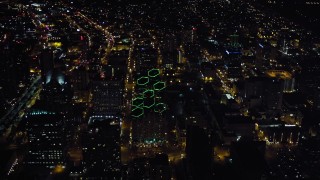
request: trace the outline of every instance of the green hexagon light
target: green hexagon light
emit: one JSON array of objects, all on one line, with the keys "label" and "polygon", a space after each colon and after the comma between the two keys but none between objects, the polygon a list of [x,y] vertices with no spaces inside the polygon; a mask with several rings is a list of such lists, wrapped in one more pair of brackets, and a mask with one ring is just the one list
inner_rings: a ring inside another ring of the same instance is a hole
[{"label": "green hexagon light", "polygon": [[144,101],[142,97],[137,97],[133,99],[132,102],[132,106],[141,107],[143,106]]},{"label": "green hexagon light", "polygon": [[144,109],[141,107],[137,107],[133,109],[131,113],[132,116],[136,118],[138,118],[142,116],[143,116],[144,112]]},{"label": "green hexagon light", "polygon": [[154,90],[148,89],[144,91],[143,94],[143,98],[150,98],[154,97]]},{"label": "green hexagon light", "polygon": [[159,103],[155,105],[154,110],[156,112],[161,113],[166,110],[166,105],[163,103]]},{"label": "green hexagon light", "polygon": [[149,77],[142,76],[144,77],[140,77],[137,81],[137,84],[143,86],[147,85],[149,82]]},{"label": "green hexagon light", "polygon": [[131,113],[132,117],[137,118],[141,118],[144,114],[146,109],[154,108],[153,109],[154,112],[161,113],[167,109],[166,104],[159,102],[161,98],[156,94],[160,91],[163,90],[166,86],[165,82],[159,81],[157,79],[158,76],[160,76],[160,70],[155,68],[148,71],[148,76],[143,76],[137,79],[137,83],[138,87],[136,92],[138,93],[138,97],[137,95],[132,101],[132,111]]},{"label": "green hexagon light", "polygon": [[148,71],[148,76],[153,78],[159,76],[160,72],[160,70],[158,69],[152,69]]},{"label": "green hexagon light", "polygon": [[158,82],[153,85],[153,89],[157,91],[159,91],[163,90],[166,86],[165,87],[165,82],[159,81],[161,82]]}]

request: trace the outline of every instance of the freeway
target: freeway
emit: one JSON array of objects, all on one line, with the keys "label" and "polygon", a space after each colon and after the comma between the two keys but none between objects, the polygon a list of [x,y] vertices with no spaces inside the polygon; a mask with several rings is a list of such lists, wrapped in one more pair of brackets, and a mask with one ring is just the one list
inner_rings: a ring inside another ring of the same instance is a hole
[{"label": "freeway", "polygon": [[41,88],[41,80],[40,76],[37,76],[33,81],[30,86],[22,95],[17,101],[17,103],[13,106],[11,108],[0,120],[0,125],[3,126],[7,127],[9,125],[13,123],[15,123],[11,121],[16,121],[16,119],[15,119],[20,113],[20,112],[26,108],[28,108],[27,106],[28,102],[34,98],[38,93]]}]

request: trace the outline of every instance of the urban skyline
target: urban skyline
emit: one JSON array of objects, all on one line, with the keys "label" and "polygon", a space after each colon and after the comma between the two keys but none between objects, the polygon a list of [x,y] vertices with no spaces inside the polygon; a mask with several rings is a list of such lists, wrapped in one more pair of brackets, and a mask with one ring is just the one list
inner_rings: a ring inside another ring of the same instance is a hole
[{"label": "urban skyline", "polygon": [[243,179],[247,180],[278,179],[320,179],[320,54],[320,17],[317,12],[320,7],[318,0],[182,0],[140,1],[120,0],[109,1],[71,0],[14,0],[10,1],[0,0],[0,120],[0,179],[55,179],[180,180]]}]

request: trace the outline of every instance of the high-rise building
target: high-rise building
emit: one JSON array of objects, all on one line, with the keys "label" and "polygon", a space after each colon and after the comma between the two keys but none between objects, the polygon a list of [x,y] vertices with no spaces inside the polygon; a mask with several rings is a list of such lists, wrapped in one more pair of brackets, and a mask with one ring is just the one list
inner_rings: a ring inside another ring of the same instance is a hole
[{"label": "high-rise building", "polygon": [[257,45],[256,50],[255,57],[256,55],[255,66],[259,68],[260,68],[264,66],[267,66],[269,62],[268,59],[270,58],[271,54],[271,48],[272,50],[270,43],[263,42],[259,42]]},{"label": "high-rise building", "polygon": [[123,177],[125,179],[131,180],[140,179],[155,179],[157,180],[164,179],[166,180],[171,179],[171,171],[168,159],[168,156],[165,154],[158,154],[154,156],[156,157],[148,158],[143,157],[141,158],[137,158],[131,161],[128,165],[128,167]]},{"label": "high-rise building", "polygon": [[84,175],[86,178],[93,179],[120,179],[121,174],[120,141],[120,122],[119,118],[110,116],[109,118],[91,118],[88,123],[88,127],[87,131],[83,135],[82,139],[83,141]]},{"label": "high-rise building", "polygon": [[0,55],[2,59],[0,62],[0,87],[2,87],[5,95],[8,100],[11,101],[10,98],[15,98],[16,95],[22,93],[23,89],[19,87],[21,84],[25,84],[28,80],[28,75],[29,71],[27,61],[27,54],[25,53],[26,49],[26,48],[18,44],[12,43],[2,43],[4,44],[0,44]]},{"label": "high-rise building", "polygon": [[240,140],[235,142],[231,145],[230,152],[231,153],[230,160],[232,163],[232,165],[235,170],[236,175],[238,179],[261,179],[261,177],[265,174],[267,169],[267,165],[264,159],[266,144],[263,140],[263,142],[257,142]]},{"label": "high-rise building", "polygon": [[261,98],[263,94],[264,87],[263,87],[265,79],[265,78],[258,77],[254,77],[249,79],[245,82],[244,98],[250,98],[257,97]]},{"label": "high-rise building", "polygon": [[212,161],[212,149],[210,145],[210,141],[208,135],[205,131],[205,130],[199,127],[194,125],[191,125],[187,127],[187,137],[186,150],[188,165],[190,169],[189,173],[189,177],[194,180],[198,179],[207,180],[212,179]]},{"label": "high-rise building", "polygon": [[91,117],[100,116],[120,116],[123,104],[123,83],[119,81],[111,81],[97,80],[92,82],[92,101],[93,105]]},{"label": "high-rise building", "polygon": [[72,81],[71,81],[73,85],[74,88],[78,90],[84,90],[88,89],[89,81],[90,83],[89,79],[89,75],[85,67],[82,66],[80,67],[79,68],[74,70],[72,76]]},{"label": "high-rise building", "polygon": [[272,78],[260,77],[253,77],[255,78],[251,78],[245,82],[245,84],[243,96],[247,101],[248,99],[249,107],[251,108],[255,108],[263,106],[269,110],[280,110],[282,106],[282,98],[284,90],[284,83],[283,79]]},{"label": "high-rise building", "polygon": [[35,169],[39,168],[48,169],[52,169],[58,165],[62,165],[63,161],[63,155],[62,157],[63,149],[63,144],[62,129],[63,117],[60,115],[53,112],[43,111],[33,111],[28,114],[26,118],[26,129],[28,134],[29,144],[29,149],[25,161],[26,167]]},{"label": "high-rise building", "polygon": [[272,110],[280,110],[282,107],[283,88],[283,81],[280,79],[268,79],[265,86],[265,93],[263,101],[267,109]]},{"label": "high-rise building", "polygon": [[[167,109],[167,105],[162,101],[162,92],[165,87],[165,83],[161,81],[160,74],[159,76],[160,71],[157,69],[151,69],[143,76],[138,79],[136,89],[135,87],[136,94],[132,102],[132,108],[131,117],[133,118],[132,125],[132,135],[133,143],[141,147],[160,146],[164,145],[166,141],[167,123],[165,116],[165,110]],[[144,148],[147,150],[149,148]]]},{"label": "high-rise building", "polygon": [[240,46],[239,41],[239,35],[235,34],[231,35],[230,36],[230,46],[233,47],[239,47]]},{"label": "high-rise building", "polygon": [[[2,61],[0,61],[0,90],[3,95],[4,101],[4,102],[7,100],[12,99],[16,96],[17,88],[18,90],[18,85],[16,76],[17,74],[13,72],[17,72],[16,71],[14,67],[14,59],[12,58],[12,54],[9,46],[0,46],[1,49],[0,54],[1,58],[2,56]],[[6,111],[4,110],[10,107],[6,107],[6,103],[3,103],[2,108],[4,108],[0,111]]]},{"label": "high-rise building", "polygon": [[183,56],[181,50],[179,50],[178,53],[178,64],[182,64],[183,62]]},{"label": "high-rise building", "polygon": [[42,50],[42,51],[40,55],[40,63],[41,75],[44,81],[45,81],[47,73],[53,70],[54,68],[54,62],[53,55],[53,51],[49,49],[46,49]]},{"label": "high-rise building", "polygon": [[225,66],[227,73],[228,79],[233,80],[238,79],[242,77],[242,73],[241,62],[239,61],[231,61]]},{"label": "high-rise building", "polygon": [[115,179],[119,179],[121,175],[120,169],[121,165],[120,158],[120,133],[121,113],[123,102],[123,84],[118,81],[105,81],[100,78],[92,82],[92,109],[89,118],[87,131],[82,135],[83,145],[84,177],[91,179],[100,178]]},{"label": "high-rise building", "polygon": [[320,109],[320,87],[316,88],[315,87],[313,98],[313,105],[314,109]]},{"label": "high-rise building", "polygon": [[54,69],[46,73],[46,75],[43,84],[43,90],[41,94],[43,98],[48,104],[55,103],[60,103],[58,104],[65,103],[70,102],[70,101],[72,97],[71,85],[68,81],[66,76],[58,69]]},{"label": "high-rise building", "polygon": [[77,69],[74,70],[72,74],[71,82],[73,86],[74,94],[73,98],[75,102],[88,102],[89,100],[89,84],[90,80],[89,78],[89,74],[86,68],[82,66]]},{"label": "high-rise building", "polygon": [[157,63],[157,53],[156,48],[155,50],[152,46],[146,45],[140,45],[142,46],[137,46],[135,51],[134,52],[136,53],[135,56],[137,64],[136,65],[137,69],[136,67],[137,72],[140,72],[147,69],[152,69],[150,68],[156,67]]},{"label": "high-rise building", "polygon": [[296,85],[295,80],[295,78],[287,78],[289,79],[284,79],[284,87],[283,92],[287,93],[291,93],[295,91],[295,83]]},{"label": "high-rise building", "polygon": [[139,119],[134,119],[132,123],[132,127],[133,133],[132,131],[133,136],[133,140],[134,144],[139,145],[155,146],[164,145],[166,140],[167,124],[166,120],[163,116],[158,113],[154,112],[147,112],[148,111],[150,110],[146,109],[146,115],[143,118]]}]

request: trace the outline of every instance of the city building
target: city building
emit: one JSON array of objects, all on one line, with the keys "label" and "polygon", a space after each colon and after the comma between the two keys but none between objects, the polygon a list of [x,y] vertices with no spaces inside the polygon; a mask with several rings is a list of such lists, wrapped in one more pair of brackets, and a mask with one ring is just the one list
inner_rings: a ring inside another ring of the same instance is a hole
[{"label": "city building", "polygon": [[90,115],[90,117],[103,116],[115,116],[120,117],[121,115],[121,111],[123,107],[123,83],[119,81],[107,81],[99,79],[97,80],[93,80],[92,85],[92,111]]},{"label": "city building", "polygon": [[82,141],[83,147],[82,146],[84,168],[83,173],[85,178],[92,179],[99,179],[103,178],[114,179],[118,179],[121,177],[120,138],[120,122],[119,118],[115,117],[106,117],[102,118],[99,117],[95,118],[91,118],[88,124],[87,130],[83,133],[82,137]]},{"label": "city building", "polygon": [[58,165],[64,165],[63,154],[64,143],[62,130],[63,124],[63,117],[55,112],[51,112],[43,110],[34,110],[27,114],[26,119],[26,130],[28,135],[29,147],[26,157],[24,161],[25,167],[34,173],[49,175],[49,172],[53,169]]},{"label": "city building", "polygon": [[265,91],[265,95],[263,101],[264,104],[267,109],[272,110],[280,110],[282,107],[283,88],[283,81],[278,79],[268,79],[267,83],[266,81]]},{"label": "city building", "polygon": [[43,79],[44,82],[46,78],[47,77],[47,73],[48,73],[54,69],[54,64],[53,51],[49,49],[43,49],[40,55],[40,63],[41,75]]},{"label": "city building", "polygon": [[191,125],[187,127],[186,152],[188,168],[187,171],[188,177],[189,177],[194,180],[199,178],[202,179],[206,180],[212,178],[212,159],[213,149],[211,148],[210,141],[208,135],[205,131],[205,130],[195,125]]},{"label": "city building", "polygon": [[230,163],[234,168],[236,173],[236,177],[242,179],[259,179],[266,175],[267,171],[267,165],[264,159],[266,146],[265,142],[254,142],[242,140],[235,142],[231,145],[230,152],[231,153],[230,158]]}]

